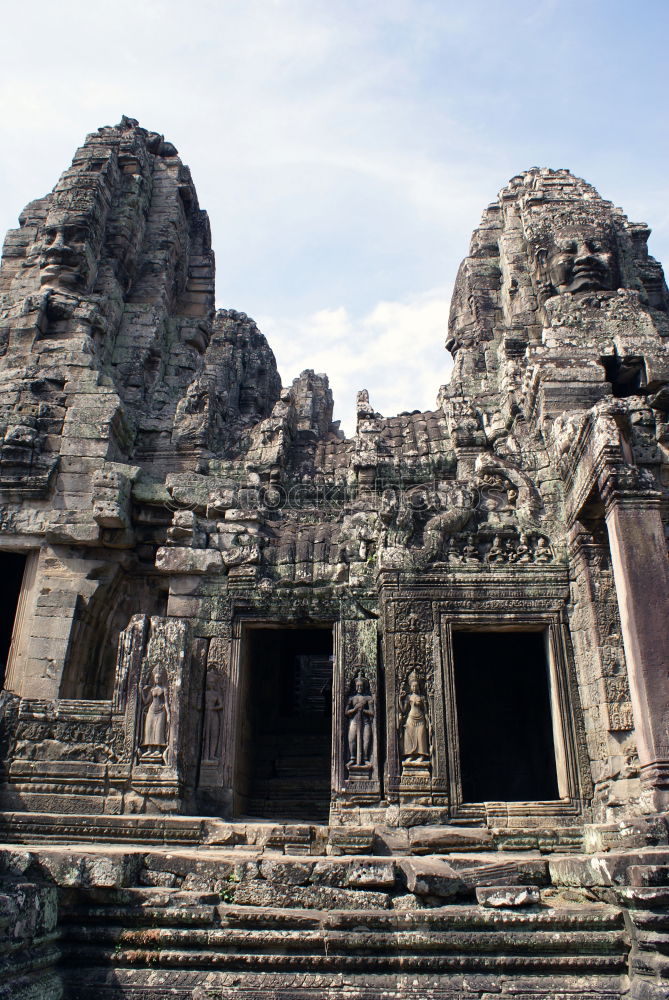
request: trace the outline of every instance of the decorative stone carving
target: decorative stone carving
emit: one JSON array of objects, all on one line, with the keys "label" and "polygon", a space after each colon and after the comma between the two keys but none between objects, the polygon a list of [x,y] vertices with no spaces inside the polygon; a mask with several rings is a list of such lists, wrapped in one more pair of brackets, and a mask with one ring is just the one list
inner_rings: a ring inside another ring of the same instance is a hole
[{"label": "decorative stone carving", "polygon": [[349,755],[346,767],[350,778],[358,774],[370,775],[372,768],[373,722],[375,715],[374,700],[369,690],[369,683],[361,670],[354,678],[354,690],[348,697],[344,711],[348,724],[347,738]]},{"label": "decorative stone carving", "polygon": [[399,704],[402,748],[401,746],[402,770],[417,769],[423,770],[429,766],[431,752],[430,747],[431,741],[427,702],[419,674],[414,668],[400,687]]},{"label": "decorative stone carving", "polygon": [[369,802],[380,792],[379,767],[379,737],[377,655],[377,624],[375,619],[345,618],[341,623],[333,683],[333,727],[340,748],[333,760],[333,786],[341,803]]},{"label": "decorative stone carving", "polygon": [[169,743],[170,720],[170,699],[164,670],[157,666],[153,670],[152,683],[145,685],[142,689],[141,696],[144,709],[142,728],[142,737],[138,756],[140,761],[165,764],[165,751]]},{"label": "decorative stone carving", "polygon": [[206,684],[202,751],[202,762],[216,762],[221,759],[223,743],[223,716],[224,706],[221,696],[221,685],[218,677],[208,672]]}]

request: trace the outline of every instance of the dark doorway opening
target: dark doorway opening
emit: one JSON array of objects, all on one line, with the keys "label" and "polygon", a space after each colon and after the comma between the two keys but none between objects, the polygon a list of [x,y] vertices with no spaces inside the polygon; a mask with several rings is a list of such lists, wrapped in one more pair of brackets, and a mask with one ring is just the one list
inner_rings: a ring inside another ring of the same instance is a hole
[{"label": "dark doorway opening", "polygon": [[453,637],[462,790],[463,802],[553,800],[558,798],[558,789],[550,701],[549,674],[544,632],[459,632],[455,631]]},{"label": "dark doorway opening", "polygon": [[246,632],[245,655],[246,681],[238,776],[239,806],[246,815],[270,818],[327,821],[330,805],[332,669],[333,640],[331,627],[293,629],[255,628]]},{"label": "dark doorway opening", "polygon": [[26,556],[18,553],[0,552],[0,607],[3,611],[0,615],[0,668],[1,686],[4,687],[6,670],[11,648],[14,623],[24,575],[26,560]]}]

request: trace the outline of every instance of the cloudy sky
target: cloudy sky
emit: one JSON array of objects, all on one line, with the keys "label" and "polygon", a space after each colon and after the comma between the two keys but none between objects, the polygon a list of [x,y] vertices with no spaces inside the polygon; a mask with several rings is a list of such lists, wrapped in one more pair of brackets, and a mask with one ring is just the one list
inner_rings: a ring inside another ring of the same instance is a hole
[{"label": "cloudy sky", "polygon": [[172,141],[192,170],[202,206],[209,212],[217,255],[217,304],[249,313],[269,337],[285,384],[306,367],[328,372],[335,395],[335,412],[350,432],[355,390],[369,388],[373,405],[384,414],[433,406],[438,387],[449,379],[450,359],[443,347],[452,283],[482,211],[511,176],[533,165],[565,167],[586,178],[634,219],[652,225],[651,251],[669,265],[669,224],[667,48],[669,11],[667,0],[522,0],[276,0],[113,0],[33,0],[4,6],[0,44],[0,98],[3,138],[0,162],[0,229],[11,227],[25,203],[51,189],[87,132],[128,115]]}]

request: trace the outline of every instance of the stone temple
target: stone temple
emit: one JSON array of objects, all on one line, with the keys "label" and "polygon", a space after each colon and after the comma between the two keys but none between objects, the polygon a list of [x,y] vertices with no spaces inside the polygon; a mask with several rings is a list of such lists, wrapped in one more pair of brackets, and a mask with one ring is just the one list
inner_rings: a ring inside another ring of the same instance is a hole
[{"label": "stone temple", "polygon": [[309,370],[282,388],[270,346],[245,313],[214,309],[214,267],[208,220],[174,145],[126,118],[89,136],[51,193],[29,204],[5,242],[0,282],[0,652],[4,673],[0,782],[0,997],[16,1000],[267,1000],[461,1000],[660,1000],[669,996],[669,297],[661,267],[647,252],[648,231],[566,170],[532,169],[512,179],[485,212],[457,277],[446,341],[456,365],[433,410],[382,417],[362,390],[352,439],[334,423],[328,379]]}]

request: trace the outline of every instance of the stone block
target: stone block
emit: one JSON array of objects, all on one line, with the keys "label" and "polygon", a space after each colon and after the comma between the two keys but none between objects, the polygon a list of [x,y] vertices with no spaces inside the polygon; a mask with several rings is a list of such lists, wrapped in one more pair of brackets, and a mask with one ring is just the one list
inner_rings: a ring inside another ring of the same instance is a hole
[{"label": "stone block", "polygon": [[430,896],[448,899],[453,898],[463,891],[464,885],[462,880],[451,866],[444,861],[435,859],[423,858],[419,859],[404,859],[399,863],[406,879],[407,889],[412,893],[418,896]]},{"label": "stone block", "polygon": [[485,887],[481,886],[476,888],[476,896],[478,903],[482,906],[492,908],[521,908],[538,905],[541,900],[540,892],[538,886],[501,886]]},{"label": "stone block", "polygon": [[303,886],[260,880],[256,881],[246,881],[236,886],[230,886],[235,905],[259,907],[327,910],[387,910],[390,906],[390,897],[387,893],[348,889],[335,888],[321,885],[311,885]]},{"label": "stone block", "polygon": [[350,855],[361,854],[372,854],[375,832],[373,827],[333,827],[330,831],[328,842],[332,854],[346,854]]},{"label": "stone block", "polygon": [[466,850],[485,850],[493,847],[493,837],[490,830],[483,828],[468,828],[448,826],[411,827],[408,832],[410,853],[418,855],[455,852]]},{"label": "stone block", "polygon": [[156,555],[156,568],[165,573],[186,574],[204,574],[223,569],[223,563],[221,554],[218,550],[210,549],[197,549],[174,547],[164,547],[158,549]]},{"label": "stone block", "polygon": [[70,851],[41,849],[35,856],[35,862],[43,877],[60,887],[94,887],[117,888],[136,884],[141,866],[141,855],[137,853],[125,853],[110,849],[109,853],[92,854]]}]

